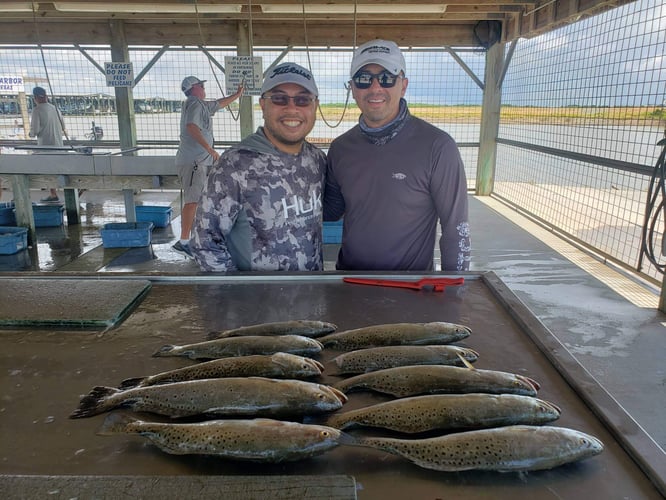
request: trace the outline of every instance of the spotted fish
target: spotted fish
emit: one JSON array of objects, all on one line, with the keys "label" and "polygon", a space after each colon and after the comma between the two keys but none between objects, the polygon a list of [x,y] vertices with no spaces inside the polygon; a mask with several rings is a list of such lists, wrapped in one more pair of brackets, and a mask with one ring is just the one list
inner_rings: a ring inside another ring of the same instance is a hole
[{"label": "spotted fish", "polygon": [[431,322],[429,323],[400,323],[376,325],[355,329],[332,333],[319,338],[325,347],[345,351],[375,347],[395,345],[438,345],[452,343],[467,338],[471,333],[471,329],[462,325],[444,322]]},{"label": "spotted fish", "polygon": [[382,428],[405,433],[415,433],[438,430],[476,429],[521,424],[537,425],[551,422],[559,418],[561,411],[554,404],[533,397],[508,394],[497,395],[472,393],[463,395],[449,394],[418,396],[398,399],[350,411],[334,413],[327,418],[326,425],[340,429],[344,429],[355,426]]},{"label": "spotted fish", "polygon": [[221,416],[284,417],[318,414],[339,409],[348,398],[338,390],[325,385],[296,380],[282,380],[257,377],[232,377],[228,378],[195,380],[121,390],[108,387],[96,387],[86,396],[81,399],[78,409],[71,414],[69,418],[79,418],[88,417],[118,408],[128,408],[136,412],[144,411],[174,417],[184,417],[198,415],[209,417]]},{"label": "spotted fish", "polygon": [[398,366],[419,365],[462,365],[461,357],[470,362],[475,362],[478,358],[478,353],[470,349],[456,346],[444,345],[410,346],[388,346],[355,350],[338,355],[333,360],[340,374],[353,374],[364,373]]},{"label": "spotted fish", "polygon": [[215,359],[227,357],[255,355],[268,355],[281,352],[305,356],[312,356],[321,352],[323,346],[318,340],[298,335],[279,335],[277,336],[246,336],[225,338],[184,345],[165,345],[152,355],[156,357],[177,356],[187,357],[191,359]]},{"label": "spotted fish", "polygon": [[125,389],[140,386],[146,386],[192,380],[212,378],[257,376],[269,378],[290,379],[301,379],[321,375],[324,368],[321,363],[313,359],[286,353],[280,352],[270,355],[254,355],[223,358],[200,363],[182,368],[144,377],[125,379],[118,388]]},{"label": "spotted fish", "polygon": [[385,369],[354,376],[333,385],[343,392],[360,391],[367,390],[392,395],[396,397],[404,397],[425,394],[456,393],[471,393],[514,394],[530,396],[535,396],[539,386],[537,382],[521,375],[498,371],[438,365],[426,365],[422,366],[406,366]]},{"label": "spotted fish", "polygon": [[594,437],[579,431],[561,427],[516,425],[504,427],[463,432],[425,439],[404,439],[373,437],[356,437],[357,444],[383,450],[403,457],[417,465],[424,468],[447,472],[471,470],[518,471],[529,471],[549,469],[596,455],[604,450],[603,442]]},{"label": "spotted fish", "polygon": [[312,425],[268,419],[236,420],[214,420],[197,423],[160,423],[143,421],[122,413],[115,412],[108,415],[98,433],[100,435],[112,435],[120,433],[139,434],[147,438],[166,453],[181,455],[186,454],[198,454],[213,455],[229,459],[271,463],[300,460],[321,454],[349,440],[349,436],[336,429],[318,425]]},{"label": "spotted fish", "polygon": [[335,324],[327,322],[310,320],[290,320],[292,321],[264,323],[231,329],[220,332],[212,332],[208,334],[208,339],[224,338],[240,336],[284,335],[300,335],[310,337],[316,337],[333,332],[338,328]]}]

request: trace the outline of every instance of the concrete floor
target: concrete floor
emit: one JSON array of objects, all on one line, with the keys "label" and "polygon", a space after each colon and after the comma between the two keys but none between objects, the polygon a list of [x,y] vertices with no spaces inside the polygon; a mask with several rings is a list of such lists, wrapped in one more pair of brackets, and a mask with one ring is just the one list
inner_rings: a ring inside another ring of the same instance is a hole
[{"label": "concrete floor", "polygon": [[[473,234],[472,271],[494,271],[501,279],[655,441],[662,449],[666,449],[666,429],[663,422],[666,405],[666,370],[664,363],[666,351],[665,316],[656,310],[659,291],[649,286],[643,286],[595,260],[493,199],[470,197],[470,217]],[[145,191],[136,195],[137,204],[172,205],[175,214],[169,227],[155,230],[151,247],[127,250],[102,248],[99,229],[104,223],[124,221],[123,201],[120,193],[85,192],[81,199],[82,221],[80,225],[37,229],[37,248],[12,256],[0,256],[0,278],[28,271],[54,272],[71,274],[97,272],[109,275],[129,272],[144,275],[192,275],[200,272],[194,263],[171,250],[179,231],[179,200],[176,192]],[[325,245],[326,270],[333,270],[338,245]],[[11,193],[4,191],[1,202],[11,200]],[[35,192],[35,202],[45,193]]]}]

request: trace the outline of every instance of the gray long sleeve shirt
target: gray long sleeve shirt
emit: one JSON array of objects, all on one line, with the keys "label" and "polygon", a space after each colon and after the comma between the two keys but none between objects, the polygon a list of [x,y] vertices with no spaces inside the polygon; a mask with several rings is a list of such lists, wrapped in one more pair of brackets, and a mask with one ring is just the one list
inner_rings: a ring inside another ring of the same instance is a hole
[{"label": "gray long sleeve shirt", "polygon": [[358,125],[333,141],[329,150],[326,186],[324,200],[324,221],[337,220],[344,215],[342,242],[336,267],[342,270],[432,270],[438,219],[443,229],[439,244],[441,253],[442,270],[455,271],[468,270],[470,260],[470,235],[468,217],[467,186],[463,163],[457,145],[448,134],[424,121],[409,115],[402,130],[385,145],[373,145],[361,131]]},{"label": "gray long sleeve shirt", "polygon": [[189,243],[195,259],[204,271],[318,271],[323,269],[322,234],[322,196],[326,159],[322,151],[306,142],[298,155],[287,154],[276,149],[265,136],[261,127],[258,131],[245,139],[222,155],[209,175],[206,188],[197,208],[193,237]]}]

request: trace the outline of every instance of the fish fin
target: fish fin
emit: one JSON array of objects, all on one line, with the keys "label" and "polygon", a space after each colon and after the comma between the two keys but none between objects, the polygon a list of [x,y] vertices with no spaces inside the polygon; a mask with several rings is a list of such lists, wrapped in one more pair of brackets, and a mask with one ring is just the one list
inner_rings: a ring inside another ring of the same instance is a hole
[{"label": "fish fin", "polygon": [[107,416],[102,424],[96,433],[98,435],[110,435],[128,432],[127,428],[129,424],[140,420],[126,413],[120,412],[113,412]]},{"label": "fish fin", "polygon": [[170,345],[165,345],[163,346],[156,352],[151,356],[155,357],[168,356],[173,356],[172,351],[174,351],[176,347],[177,346],[173,345],[168,344]]},{"label": "fish fin", "polygon": [[476,369],[461,353],[457,352],[456,354],[465,367],[470,368],[468,369],[476,370]]},{"label": "fish fin", "polygon": [[147,379],[147,377],[136,377],[134,378],[129,378],[122,381],[118,387],[118,389],[123,390],[125,390],[139,386],[143,381]]},{"label": "fish fin", "polygon": [[79,407],[71,414],[69,418],[81,418],[93,416],[106,411],[104,404],[106,398],[121,391],[115,388],[100,386],[95,386],[91,392],[80,400]]},{"label": "fish fin", "polygon": [[280,367],[285,368],[289,367],[291,365],[286,361],[285,360],[285,354],[288,354],[286,353],[281,352],[277,352],[270,355],[271,362]]}]

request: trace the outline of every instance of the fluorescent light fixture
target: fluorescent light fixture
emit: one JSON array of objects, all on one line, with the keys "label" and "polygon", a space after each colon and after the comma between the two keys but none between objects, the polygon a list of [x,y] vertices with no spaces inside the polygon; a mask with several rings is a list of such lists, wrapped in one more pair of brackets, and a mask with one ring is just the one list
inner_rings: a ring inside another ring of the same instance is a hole
[{"label": "fluorescent light fixture", "polygon": [[[32,12],[32,2],[2,2],[0,5],[0,11],[7,12]],[[40,9],[39,8],[39,4],[36,4],[36,10]]]},{"label": "fluorescent light fixture", "polygon": [[110,2],[54,2],[55,9],[62,12],[94,12],[117,13],[141,13],[145,14],[152,13],[158,14],[163,13],[178,13],[195,14],[197,11],[202,14],[213,13],[240,13],[242,9],[242,4],[233,5],[227,4],[212,4],[198,5],[196,9],[194,4],[175,4],[165,3],[161,4],[147,3],[125,3],[108,1]]},{"label": "fluorescent light fixture", "polygon": [[[447,6],[446,4],[365,4],[356,6],[356,12],[360,14],[422,14],[426,13],[439,14],[445,13]],[[305,14],[354,14],[354,5],[350,4],[311,4],[305,6]],[[298,4],[261,4],[262,11],[267,14],[302,14],[303,10],[303,6]]]}]

